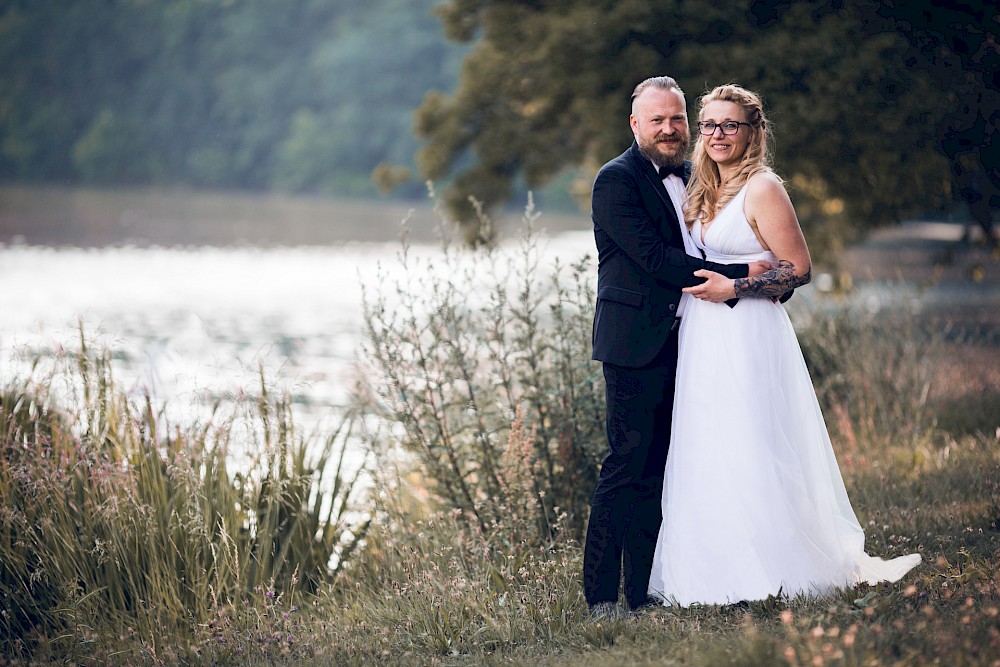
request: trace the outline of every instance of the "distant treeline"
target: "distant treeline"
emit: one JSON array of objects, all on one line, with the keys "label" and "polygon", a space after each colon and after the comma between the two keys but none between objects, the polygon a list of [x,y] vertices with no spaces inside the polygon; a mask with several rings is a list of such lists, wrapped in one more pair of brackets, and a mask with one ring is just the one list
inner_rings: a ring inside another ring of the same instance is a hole
[{"label": "distant treeline", "polygon": [[[467,47],[448,42],[431,8],[437,0],[367,0],[363,3],[325,0],[72,0],[8,0],[0,4],[0,180],[116,185],[151,184],[260,189],[362,196],[376,193],[371,173],[381,163],[411,167],[418,145],[412,130],[412,112],[428,90],[452,90]],[[397,192],[418,196],[425,190],[416,177]]]},{"label": "distant treeline", "polygon": [[957,204],[986,227],[1000,201],[1000,48],[1000,12],[988,4],[820,0],[741,0],[725,7],[709,0],[663,1],[378,0],[0,0],[0,181],[98,185],[174,185],[296,192],[363,197],[394,187],[398,197],[423,197],[425,177],[435,180],[456,219],[475,222],[470,194],[489,209],[513,200],[520,207],[525,189],[551,186],[538,200],[543,209],[570,204],[570,192],[586,203],[596,168],[629,144],[628,95],[638,79],[669,72],[687,89],[692,106],[702,89],[734,80],[761,92],[774,122],[776,167],[789,181],[798,212],[818,243],[839,246],[853,231],[915,215],[949,215]]}]

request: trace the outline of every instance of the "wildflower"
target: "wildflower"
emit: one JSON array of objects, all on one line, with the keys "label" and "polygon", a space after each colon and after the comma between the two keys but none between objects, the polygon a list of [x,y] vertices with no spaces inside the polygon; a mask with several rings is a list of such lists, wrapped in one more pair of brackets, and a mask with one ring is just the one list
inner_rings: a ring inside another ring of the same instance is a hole
[{"label": "wildflower", "polygon": [[784,610],[780,612],[780,619],[783,624],[791,624],[793,620],[793,613],[789,610]]}]

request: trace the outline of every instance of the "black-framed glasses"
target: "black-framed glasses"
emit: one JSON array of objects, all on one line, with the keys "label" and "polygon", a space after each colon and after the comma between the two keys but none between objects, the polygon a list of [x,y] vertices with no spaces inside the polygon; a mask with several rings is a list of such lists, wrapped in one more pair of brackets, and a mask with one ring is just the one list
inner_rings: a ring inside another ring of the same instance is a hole
[{"label": "black-framed glasses", "polygon": [[697,122],[700,133],[705,136],[710,136],[714,134],[717,128],[721,128],[724,135],[733,135],[738,132],[740,125],[753,126],[749,123],[740,121],[726,121],[721,123],[707,122]]}]

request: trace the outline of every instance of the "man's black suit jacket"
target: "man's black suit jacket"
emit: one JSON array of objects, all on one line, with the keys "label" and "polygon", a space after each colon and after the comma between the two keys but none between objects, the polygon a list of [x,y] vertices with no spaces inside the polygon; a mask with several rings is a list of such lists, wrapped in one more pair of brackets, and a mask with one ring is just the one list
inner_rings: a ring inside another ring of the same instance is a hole
[{"label": "man's black suit jacket", "polygon": [[[625,367],[636,368],[649,364],[664,346],[673,324],[683,287],[700,284],[704,279],[693,276],[694,271],[705,268],[732,278],[747,277],[747,264],[722,265],[687,255],[673,204],[651,162],[640,153],[634,142],[629,149],[603,166],[596,178],[592,196],[592,217],[599,262],[597,301],[593,332],[593,359]],[[685,183],[690,175],[690,162],[685,165]]]}]

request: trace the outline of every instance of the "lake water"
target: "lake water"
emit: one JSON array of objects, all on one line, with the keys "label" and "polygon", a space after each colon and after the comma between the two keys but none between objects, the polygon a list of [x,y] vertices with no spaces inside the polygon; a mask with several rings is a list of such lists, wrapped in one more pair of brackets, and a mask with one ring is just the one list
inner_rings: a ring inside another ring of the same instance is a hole
[{"label": "lake water", "polygon": [[[390,281],[414,278],[400,274],[397,241],[297,247],[148,247],[56,248],[18,244],[0,245],[0,383],[26,375],[35,359],[51,360],[62,350],[78,351],[81,323],[87,338],[113,352],[113,367],[120,385],[136,397],[148,392],[175,423],[190,422],[205,414],[214,401],[259,392],[259,368],[273,385],[291,392],[300,424],[311,428],[344,408],[357,377],[356,362],[363,339],[361,284],[375,285],[380,269]],[[963,282],[942,283],[930,291],[893,285],[891,295],[883,283],[856,284],[851,300],[878,308],[887,303],[939,304],[966,301],[989,308],[998,302],[994,284],[972,285]],[[565,265],[595,252],[590,231],[555,233],[542,241],[541,266],[551,266],[557,259]],[[788,310],[798,323],[815,307],[835,307],[838,301],[823,298],[814,285],[823,283],[819,275],[813,284],[798,291]],[[412,253],[431,258],[441,251],[436,244],[414,244]],[[516,242],[507,242],[504,252],[516,252]]]},{"label": "lake water", "polygon": [[[342,409],[357,378],[356,362],[362,340],[362,282],[374,286],[380,271],[391,280],[401,279],[397,242],[383,243],[349,243],[325,247],[229,248],[57,248],[23,245],[0,246],[0,383],[26,375],[35,359],[51,360],[63,350],[78,351],[81,323],[87,339],[112,351],[112,366],[120,385],[136,397],[149,393],[175,424],[189,422],[203,416],[214,401],[259,391],[261,366],[269,381],[291,393],[299,422],[311,428]],[[544,240],[543,263],[575,261],[592,250],[592,234],[572,231]],[[421,244],[411,248],[416,256],[432,256],[441,250],[434,244]]]}]

